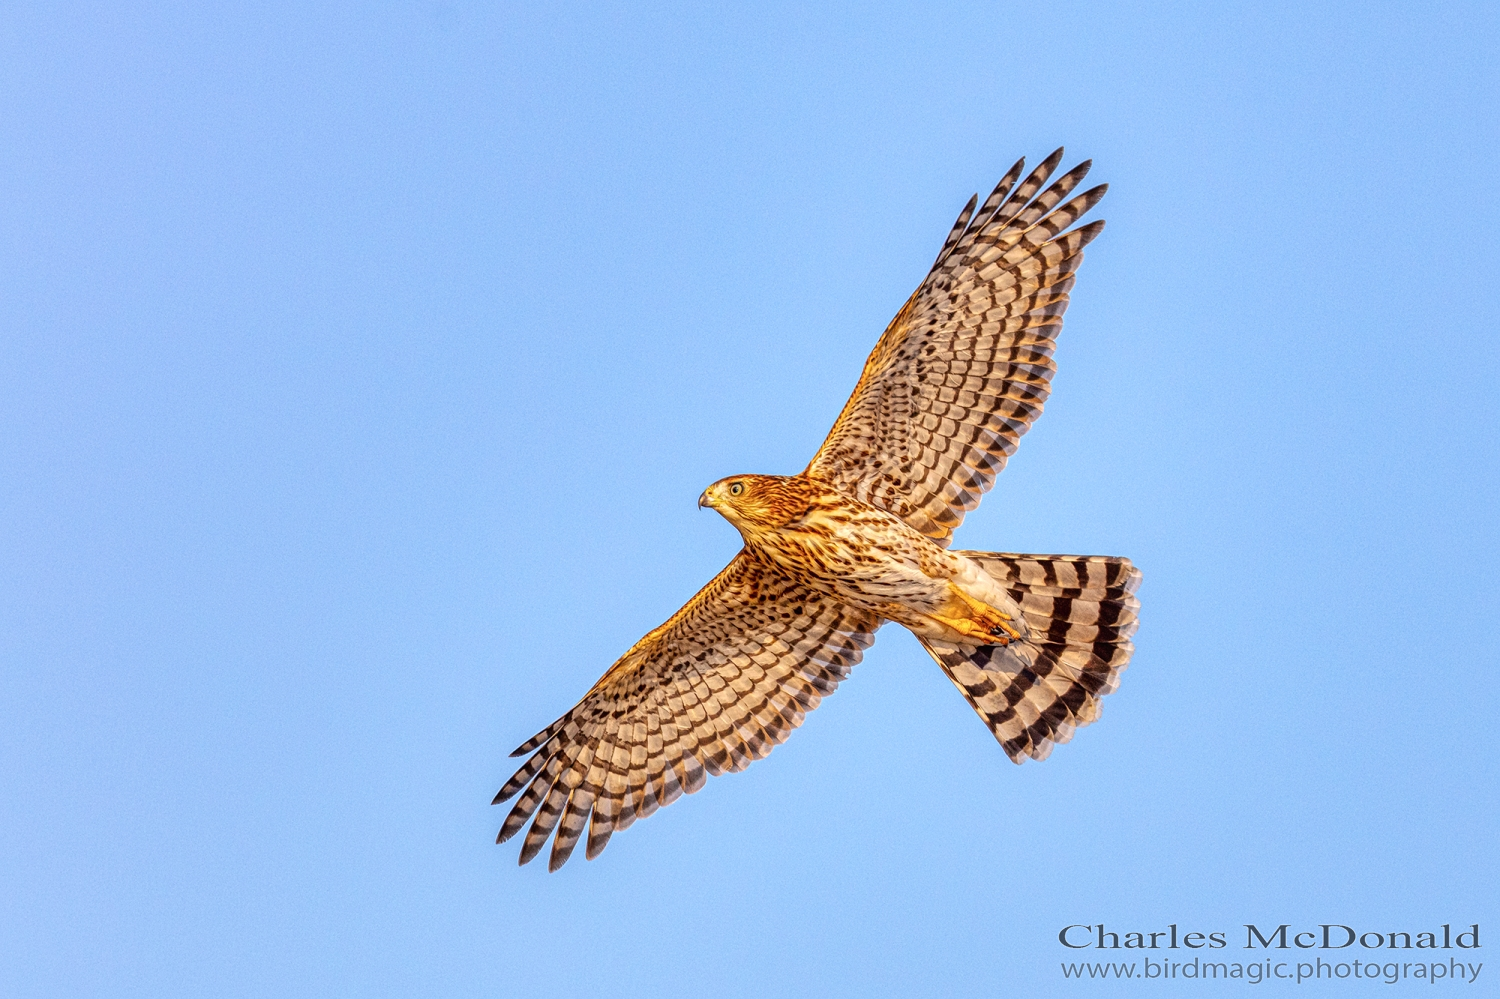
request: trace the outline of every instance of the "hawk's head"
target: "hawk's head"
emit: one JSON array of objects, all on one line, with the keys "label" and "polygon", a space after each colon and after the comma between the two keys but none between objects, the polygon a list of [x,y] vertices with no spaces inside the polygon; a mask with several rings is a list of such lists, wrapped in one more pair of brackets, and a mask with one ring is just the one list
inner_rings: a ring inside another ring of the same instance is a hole
[{"label": "hawk's head", "polygon": [[812,492],[804,476],[739,475],[723,479],[708,487],[699,498],[699,506],[715,509],[743,533],[778,529],[805,513],[809,506]]}]

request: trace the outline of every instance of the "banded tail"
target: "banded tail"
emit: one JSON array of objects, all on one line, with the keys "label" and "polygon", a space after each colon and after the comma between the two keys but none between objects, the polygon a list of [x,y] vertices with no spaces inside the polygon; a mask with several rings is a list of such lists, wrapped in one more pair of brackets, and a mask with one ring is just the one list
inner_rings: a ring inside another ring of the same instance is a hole
[{"label": "banded tail", "polygon": [[1075,730],[1096,720],[1100,713],[1099,698],[1114,691],[1132,653],[1139,603],[1134,595],[1142,576],[1128,559],[1099,556],[1037,555],[960,551],[987,571],[1021,608],[1030,631],[1027,636],[1006,646],[970,647],[923,639],[924,646],[979,714],[1013,762],[1046,758],[1054,745],[1068,742]]}]

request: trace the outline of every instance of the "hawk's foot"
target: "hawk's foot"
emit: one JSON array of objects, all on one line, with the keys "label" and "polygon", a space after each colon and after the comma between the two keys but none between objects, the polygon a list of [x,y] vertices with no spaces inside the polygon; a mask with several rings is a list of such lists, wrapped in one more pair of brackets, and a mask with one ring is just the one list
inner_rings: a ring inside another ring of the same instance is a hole
[{"label": "hawk's foot", "polygon": [[960,636],[962,640],[980,645],[1007,645],[1011,641],[1020,637],[1020,632],[1007,623],[1010,618],[991,609],[984,618],[977,620],[973,617],[952,617],[941,615],[932,615],[931,619]]},{"label": "hawk's foot", "polygon": [[986,644],[1006,645],[1022,636],[1020,630],[1012,625],[1010,615],[970,596],[950,583],[953,598],[950,613],[959,620],[955,622],[957,629],[970,638],[982,641]]}]

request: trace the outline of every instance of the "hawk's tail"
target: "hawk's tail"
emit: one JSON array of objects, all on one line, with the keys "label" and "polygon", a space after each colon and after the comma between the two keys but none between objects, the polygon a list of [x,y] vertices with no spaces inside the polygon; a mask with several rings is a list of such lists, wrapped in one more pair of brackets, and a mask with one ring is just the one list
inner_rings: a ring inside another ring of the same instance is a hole
[{"label": "hawk's tail", "polygon": [[1021,608],[1030,631],[1025,638],[1004,646],[971,647],[923,639],[924,646],[984,720],[1013,762],[1046,758],[1054,744],[1068,742],[1076,728],[1089,724],[1100,715],[1099,698],[1113,691],[1134,649],[1129,638],[1136,631],[1139,603],[1134,594],[1142,576],[1128,559],[1098,556],[1034,555],[956,551],[981,565]]}]

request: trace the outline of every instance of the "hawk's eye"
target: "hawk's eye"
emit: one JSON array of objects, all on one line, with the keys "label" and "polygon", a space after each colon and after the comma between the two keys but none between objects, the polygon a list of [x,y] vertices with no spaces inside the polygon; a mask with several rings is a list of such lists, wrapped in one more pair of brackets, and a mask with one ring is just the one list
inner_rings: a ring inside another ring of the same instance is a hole
[{"label": "hawk's eye", "polygon": [[742,494],[744,490],[744,485],[740,482],[734,482],[729,487],[729,492],[731,496],[738,496]]}]

